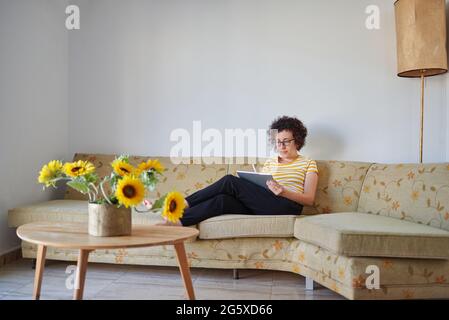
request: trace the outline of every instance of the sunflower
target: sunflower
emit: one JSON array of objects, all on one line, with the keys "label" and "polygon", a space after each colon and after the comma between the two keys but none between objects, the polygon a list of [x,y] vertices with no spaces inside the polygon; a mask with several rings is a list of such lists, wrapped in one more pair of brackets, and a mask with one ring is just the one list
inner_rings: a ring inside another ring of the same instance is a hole
[{"label": "sunflower", "polygon": [[115,194],[120,204],[124,205],[127,209],[130,206],[135,206],[139,204],[143,201],[145,194],[145,189],[143,183],[138,179],[132,176],[126,176],[118,182],[117,187]]},{"label": "sunflower", "polygon": [[78,161],[64,164],[63,169],[66,175],[72,177],[84,176],[84,175],[92,173],[96,170],[94,166],[91,162],[79,160]]},{"label": "sunflower", "polygon": [[181,193],[175,191],[167,194],[166,199],[165,197],[162,215],[164,217],[169,221],[175,223],[179,221],[179,220],[183,215],[185,207],[185,203],[184,198]]},{"label": "sunflower", "polygon": [[47,187],[51,186],[49,185],[54,185],[54,183],[52,183],[52,180],[58,178],[62,171],[63,166],[61,161],[57,160],[52,160],[47,164],[43,166],[39,174],[38,181],[39,183],[43,183]]},{"label": "sunflower", "polygon": [[122,160],[118,159],[116,159],[111,164],[114,170],[114,172],[122,177],[134,174],[136,173],[136,169],[130,164]]},{"label": "sunflower", "polygon": [[142,162],[138,167],[139,172],[141,172],[148,171],[152,169],[159,173],[162,173],[165,169],[163,165],[157,159],[151,160],[153,159],[150,159],[146,162]]}]

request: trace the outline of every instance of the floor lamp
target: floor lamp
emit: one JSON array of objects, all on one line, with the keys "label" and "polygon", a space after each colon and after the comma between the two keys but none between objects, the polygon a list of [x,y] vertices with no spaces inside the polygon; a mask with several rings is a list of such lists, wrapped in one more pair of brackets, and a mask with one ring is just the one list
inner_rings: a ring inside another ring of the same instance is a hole
[{"label": "floor lamp", "polygon": [[437,75],[444,73],[448,71],[446,44],[446,23],[445,0],[399,0],[394,3],[395,8],[397,46],[398,77],[414,77],[421,78],[421,117],[419,154],[420,164],[423,160],[424,95],[424,85],[425,77]]}]

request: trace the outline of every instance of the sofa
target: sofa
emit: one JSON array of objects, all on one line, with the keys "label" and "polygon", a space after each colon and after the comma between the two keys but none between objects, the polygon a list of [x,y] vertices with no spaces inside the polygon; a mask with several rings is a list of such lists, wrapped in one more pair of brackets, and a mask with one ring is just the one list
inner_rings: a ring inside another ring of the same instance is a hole
[{"label": "sofa", "polygon": [[[302,215],[263,216],[239,215],[224,215],[205,220],[196,226],[199,230],[198,238],[185,243],[191,267],[239,269],[269,269],[297,273],[350,299],[410,299],[449,298],[449,163],[421,164],[386,164],[345,161],[317,161],[319,180],[314,206],[304,207]],[[159,159],[167,169],[155,192],[149,196],[154,197],[175,189],[187,195],[212,183],[227,174],[235,174],[237,170],[251,170],[250,162],[262,167],[264,159],[211,158],[203,159],[183,159],[185,163],[176,165],[167,157],[150,157]],[[84,196],[69,188],[64,198],[11,209],[8,214],[9,226],[15,227],[34,221],[58,221],[87,222],[87,203]],[[93,251],[90,255],[89,262],[169,266],[177,266],[175,253],[171,245],[147,248]],[[74,160],[88,160],[95,164],[101,177],[108,173],[115,155],[76,154]],[[48,248],[47,259],[76,261],[78,251]],[[153,224],[161,221],[160,214],[133,212],[133,224]],[[36,257],[36,246],[22,241],[23,257],[32,258]],[[133,156],[130,162],[137,163],[148,158]]]}]

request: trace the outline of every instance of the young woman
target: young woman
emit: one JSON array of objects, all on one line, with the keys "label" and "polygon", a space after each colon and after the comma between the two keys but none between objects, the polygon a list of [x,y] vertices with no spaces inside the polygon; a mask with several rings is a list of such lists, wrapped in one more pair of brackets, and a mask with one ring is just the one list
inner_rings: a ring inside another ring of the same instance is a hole
[{"label": "young woman", "polygon": [[299,152],[304,145],[307,134],[307,129],[300,120],[292,117],[283,116],[273,121],[269,129],[278,130],[275,139],[278,155],[272,159],[268,159],[263,167],[262,172],[271,173],[274,179],[267,182],[268,189],[264,188],[245,180],[229,174],[209,186],[186,197],[186,208],[183,216],[177,225],[190,226],[212,217],[224,214],[280,215],[300,215],[304,205],[313,205],[315,197],[318,179],[318,173],[316,162],[299,154]]}]

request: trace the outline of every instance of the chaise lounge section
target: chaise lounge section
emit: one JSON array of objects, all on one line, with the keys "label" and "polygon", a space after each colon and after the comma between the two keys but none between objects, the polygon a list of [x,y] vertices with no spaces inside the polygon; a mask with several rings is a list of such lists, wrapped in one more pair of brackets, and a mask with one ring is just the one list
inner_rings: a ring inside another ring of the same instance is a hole
[{"label": "chaise lounge section", "polygon": [[[303,214],[296,216],[275,216],[225,215],[212,218],[202,222],[197,227],[200,232],[198,238],[186,243],[186,250],[192,267],[240,269],[271,269],[296,273],[317,282],[349,299],[408,299],[449,298],[449,164],[384,164],[344,161],[317,161],[319,176],[317,196],[313,207],[304,207]],[[167,157],[149,157],[159,159],[167,170],[153,197],[175,189],[187,195],[212,183],[227,174],[235,174],[237,170],[251,170],[249,163],[254,162],[260,167],[265,159],[233,159],[229,158],[189,159],[189,163],[176,165]],[[9,226],[15,227],[34,221],[70,221],[87,222],[87,202],[80,193],[68,189],[63,200],[55,200],[16,208],[9,211]],[[176,266],[176,257],[173,249],[169,246],[149,248],[93,251],[90,256],[89,262]],[[101,177],[108,174],[115,155],[76,154],[74,160],[89,160],[95,164]],[[76,261],[77,251],[48,248],[47,259]],[[162,220],[156,214],[133,212],[133,224],[153,224]],[[22,241],[23,256],[30,259],[36,257],[36,246]],[[379,271],[379,289],[371,288],[367,284],[377,284],[373,277]],[[137,163],[148,157],[131,157],[131,161]]]}]

